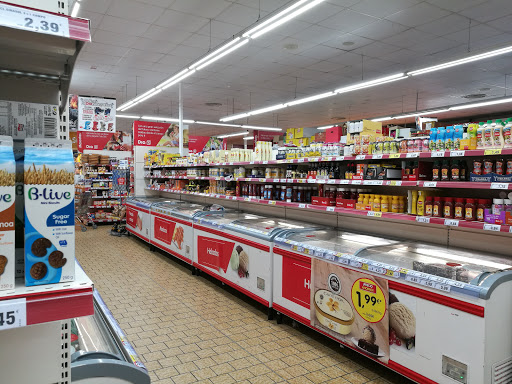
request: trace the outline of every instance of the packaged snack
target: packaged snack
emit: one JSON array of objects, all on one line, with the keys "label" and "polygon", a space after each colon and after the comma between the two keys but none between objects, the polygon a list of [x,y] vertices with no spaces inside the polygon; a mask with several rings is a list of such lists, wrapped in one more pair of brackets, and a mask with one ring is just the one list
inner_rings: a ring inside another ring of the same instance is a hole
[{"label": "packaged snack", "polygon": [[74,164],[71,146],[71,142],[52,139],[26,139],[25,144],[24,187],[25,205],[25,282],[27,286],[73,281],[75,277],[75,256],[74,197]]},{"label": "packaged snack", "polygon": [[4,136],[0,136],[0,290],[5,290],[14,289],[15,273],[15,163],[13,151],[13,141],[11,137]]},{"label": "packaged snack", "polygon": [[15,259],[15,274],[16,278],[24,278],[24,195],[24,156],[25,150],[24,141],[19,141],[15,140],[13,144],[13,148],[16,165],[16,175],[15,186],[16,190],[15,205],[15,246],[16,250]]}]

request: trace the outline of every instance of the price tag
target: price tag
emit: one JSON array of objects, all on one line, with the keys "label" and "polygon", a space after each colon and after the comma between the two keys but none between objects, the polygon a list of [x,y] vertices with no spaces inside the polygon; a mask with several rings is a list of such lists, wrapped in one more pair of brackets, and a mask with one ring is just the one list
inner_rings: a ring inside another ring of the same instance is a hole
[{"label": "price tag", "polygon": [[368,211],[367,214],[368,217],[378,217],[378,218],[382,217],[382,212]]},{"label": "price tag", "polygon": [[339,180],[339,184],[342,185],[346,184],[350,184],[350,180],[348,180],[342,179],[344,180]]},{"label": "price tag", "polygon": [[280,182],[282,183],[286,183],[290,180],[286,179],[280,179]]},{"label": "price tag", "polygon": [[364,155],[357,155],[355,159],[358,160],[365,160],[366,158],[366,156]]},{"label": "price tag", "polygon": [[449,226],[453,226],[458,227],[459,225],[459,220],[449,219],[445,219],[444,224],[444,225]]},{"label": "price tag", "polygon": [[2,301],[0,303],[0,331],[2,330],[26,326],[26,299],[25,298],[21,299],[17,299]]},{"label": "price tag", "polygon": [[402,185],[402,181],[390,181],[388,185],[393,186],[400,186]]},{"label": "price tag", "polygon": [[251,201],[251,197],[247,197],[243,199],[245,200],[243,201]]},{"label": "price tag", "polygon": [[465,156],[465,151],[450,151],[450,156],[453,157],[460,157]]},{"label": "price tag", "polygon": [[229,162],[229,165],[233,165],[233,162]]},{"label": "price tag", "polygon": [[315,179],[308,179],[308,183],[313,184],[317,182],[317,180]]},{"label": "price tag", "polygon": [[408,153],[406,154],[406,158],[417,158],[421,155],[420,154],[419,152],[415,152],[411,153]]},{"label": "price tag", "polygon": [[437,187],[437,182],[424,182],[423,184],[423,188],[424,187],[434,188]]},{"label": "price tag", "polygon": [[303,158],[299,158],[298,161],[300,163],[302,163],[306,160]]},{"label": "price tag", "polygon": [[306,204],[299,204],[298,207],[301,208],[306,208]]},{"label": "price tag", "polygon": [[385,273],[386,276],[398,278],[400,277],[400,273],[395,271],[393,271],[388,269]]},{"label": "price tag", "polygon": [[502,153],[502,149],[488,149],[484,151],[484,155],[500,155]]},{"label": "price tag", "polygon": [[345,160],[345,156],[337,156],[336,158],[335,156],[335,161],[343,161]]},{"label": "price tag", "polygon": [[331,207],[333,206],[329,207],[326,207],[326,211],[329,212],[333,212],[335,211],[335,207]]},{"label": "price tag", "polygon": [[405,280],[410,282],[417,283],[419,284],[421,280],[417,277],[411,274],[407,274],[405,277]]},{"label": "price tag", "polygon": [[352,183],[350,184],[356,185],[360,185],[362,184],[362,180],[352,180]]},{"label": "price tag", "polygon": [[342,257],[340,257],[339,260],[340,263],[347,265],[349,264],[349,259]]},{"label": "price tag", "polygon": [[268,204],[271,205],[276,205],[276,201],[269,201]]},{"label": "price tag", "polygon": [[423,223],[428,223],[426,224],[430,223],[430,217],[421,216],[417,216],[416,218],[416,222]]},{"label": "price tag", "polygon": [[256,162],[252,161],[248,163],[251,165],[256,164],[254,163]]},{"label": "price tag", "polygon": [[40,12],[34,10],[12,6],[3,3],[0,8],[0,25],[6,26],[12,28],[20,29],[39,33],[66,37],[70,37],[68,18],[63,16]]},{"label": "price tag", "polygon": [[305,183],[308,181],[305,179],[298,179],[298,181],[297,179],[298,183]]},{"label": "price tag", "polygon": [[362,278],[355,281],[352,287],[351,293],[352,303],[354,308],[363,319],[371,323],[378,323],[383,319],[386,313],[386,300],[382,290],[371,278]]},{"label": "price tag", "polygon": [[266,164],[270,163],[267,161],[263,161],[262,164],[266,165]]},{"label": "price tag", "polygon": [[372,155],[372,159],[376,160],[377,159],[382,159],[383,157],[383,155],[381,154],[374,154],[376,155]]},{"label": "price tag", "polygon": [[445,157],[445,152],[443,151],[433,151],[435,152],[431,152],[431,156],[432,158]]},{"label": "price tag", "polygon": [[311,157],[310,159],[309,157],[309,162],[316,162],[320,161],[320,158],[316,157]]},{"label": "price tag", "polygon": [[493,224],[485,223],[483,227],[484,230],[491,231],[500,232],[501,228],[501,225],[497,225]]},{"label": "price tag", "polygon": [[369,265],[368,267],[368,271],[379,274],[385,274],[386,270],[380,267]]},{"label": "price tag", "polygon": [[505,190],[509,188],[509,183],[491,183],[491,185],[490,189],[503,189]]},{"label": "price tag", "polygon": [[356,268],[360,268],[362,267],[362,263],[358,261],[354,260],[350,260],[349,263],[349,265]]},{"label": "price tag", "polygon": [[449,285],[443,284],[435,284],[433,288],[446,292],[450,292],[451,291],[451,287]]},{"label": "price tag", "polygon": [[335,184],[336,182],[336,180],[334,179],[329,179],[328,181],[327,179],[327,184]]},{"label": "price tag", "polygon": [[512,226],[510,226],[509,231],[509,233],[512,233]]},{"label": "price tag", "polygon": [[274,184],[275,183],[279,183],[280,179],[273,179]]},{"label": "price tag", "polygon": [[394,154],[389,154],[389,159],[396,159],[401,157],[401,154],[400,153],[396,153]]},{"label": "price tag", "polygon": [[375,185],[373,186],[379,185],[383,185],[383,181],[381,180],[367,180],[362,183],[365,185]]}]

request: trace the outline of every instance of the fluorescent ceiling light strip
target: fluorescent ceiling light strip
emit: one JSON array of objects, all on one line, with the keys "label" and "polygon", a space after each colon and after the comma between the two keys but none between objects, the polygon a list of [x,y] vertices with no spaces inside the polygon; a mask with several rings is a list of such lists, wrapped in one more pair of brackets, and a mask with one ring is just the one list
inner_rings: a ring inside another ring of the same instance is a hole
[{"label": "fluorescent ceiling light strip", "polygon": [[247,129],[253,129],[265,131],[282,131],[282,128],[268,127],[264,127],[248,125],[241,125],[242,128]]},{"label": "fluorescent ceiling light strip", "polygon": [[135,119],[139,119],[140,117],[141,116],[131,115],[124,115],[116,114],[116,118],[122,118]]},{"label": "fluorescent ceiling light strip", "polygon": [[421,115],[428,115],[432,114],[441,113],[447,112],[451,110],[450,108],[445,108],[447,109],[443,109],[428,111],[422,112]]},{"label": "fluorescent ceiling light strip", "polygon": [[140,95],[133,99],[132,100],[130,103],[134,104],[139,102],[139,101],[143,99],[148,95],[152,94],[153,92],[157,91],[157,87],[153,88]]},{"label": "fluorescent ceiling light strip", "polygon": [[243,125],[232,124],[216,123],[200,121],[195,121],[195,124],[204,125],[222,126],[229,127],[234,127],[241,128],[242,126]]},{"label": "fluorescent ceiling light strip", "polygon": [[387,83],[393,81],[399,80],[407,78],[404,73],[400,73],[389,76],[384,77],[369,81],[354,85],[340,88],[334,91],[336,93],[344,93],[352,91],[378,85]]},{"label": "fluorescent ceiling light strip", "polygon": [[288,106],[292,106],[317,100],[336,95],[336,93],[334,92],[328,92],[326,93],[325,93],[300,99],[287,103],[285,104]]},{"label": "fluorescent ceiling light strip", "polygon": [[315,0],[311,2],[298,9],[293,12],[286,15],[278,19],[273,23],[249,35],[249,37],[254,39],[272,30],[294,18],[312,8],[326,0]]},{"label": "fluorescent ceiling light strip", "polygon": [[213,52],[207,55],[203,58],[192,64],[189,68],[192,69],[198,66],[216,56],[234,44],[238,42],[241,38],[242,37],[237,37]]},{"label": "fluorescent ceiling light strip", "polygon": [[240,136],[249,134],[249,132],[247,131],[243,132],[237,133],[222,135],[216,137],[220,138],[224,138]]},{"label": "fluorescent ceiling light strip", "polygon": [[334,127],[336,125],[330,125],[326,126],[322,126],[317,128],[317,130],[324,130],[329,129]]},{"label": "fluorescent ceiling light strip", "polygon": [[[154,116],[142,116],[142,119],[145,120],[168,121],[166,122],[178,122],[180,121],[179,118],[170,118]],[[192,124],[196,122],[193,120],[183,119],[183,122],[188,124]]]},{"label": "fluorescent ceiling light strip", "polygon": [[244,39],[239,43],[225,51],[216,56],[210,60],[202,64],[197,67],[197,70],[200,70],[216,61],[230,53],[241,47],[249,42],[249,40],[248,39]]},{"label": "fluorescent ceiling light strip", "polygon": [[476,55],[461,59],[452,61],[445,63],[421,69],[414,71],[408,72],[408,75],[414,76],[439,70],[480,60],[504,54],[512,52],[512,46],[499,49]]},{"label": "fluorescent ceiling light strip", "polygon": [[389,116],[390,117],[385,117],[381,118],[371,119],[372,121],[377,122],[389,120],[393,119],[393,117]]},{"label": "fluorescent ceiling light strip", "polygon": [[404,115],[394,116],[393,119],[397,119],[413,117],[419,116],[423,113],[419,112],[421,113],[413,113]]},{"label": "fluorescent ceiling light strip", "polygon": [[78,14],[80,8],[80,4],[79,1],[76,1],[72,10],[71,17],[76,17]]},{"label": "fluorescent ceiling light strip", "polygon": [[507,99],[495,100],[486,102],[462,105],[449,108],[452,110],[458,110],[470,108],[476,108],[480,107],[493,105],[507,103],[512,102],[512,98],[505,98]]},{"label": "fluorescent ceiling light strip", "polygon": [[196,69],[194,69],[177,78],[163,87],[162,90],[164,90],[177,83],[190,76],[196,72]]},{"label": "fluorescent ceiling light strip", "polygon": [[225,117],[220,119],[220,121],[225,122],[235,120],[242,118],[248,117],[250,115],[247,113],[243,113],[241,114],[233,115]]},{"label": "fluorescent ceiling light strip", "polygon": [[248,112],[248,115],[251,116],[268,112],[273,111],[279,109],[285,108],[288,105],[284,104],[280,104],[269,107],[267,107],[252,111]]},{"label": "fluorescent ceiling light strip", "polygon": [[171,82],[180,77],[189,71],[188,67],[177,74],[173,76],[167,80],[158,85],[156,88],[162,88]]},{"label": "fluorescent ceiling light strip", "polygon": [[288,7],[282,11],[268,19],[262,22],[253,28],[243,34],[244,37],[248,37],[257,31],[263,28],[268,25],[284,16],[288,13],[292,11],[296,8],[310,0],[301,0]]},{"label": "fluorescent ceiling light strip", "polygon": [[255,138],[253,137],[244,137],[243,140],[252,140]]}]

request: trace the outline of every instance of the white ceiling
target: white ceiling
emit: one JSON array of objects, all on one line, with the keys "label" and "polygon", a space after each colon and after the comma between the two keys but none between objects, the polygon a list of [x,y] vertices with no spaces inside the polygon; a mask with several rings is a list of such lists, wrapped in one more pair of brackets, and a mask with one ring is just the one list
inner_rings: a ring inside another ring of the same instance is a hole
[{"label": "white ceiling", "polygon": [[[186,79],[183,84],[185,117],[189,119],[216,121],[225,116],[331,90],[360,81],[439,63],[469,54],[512,44],[512,8],[509,0],[328,0],[302,15],[268,33]],[[119,104],[145,91],[171,76],[215,47],[255,23],[258,19],[292,2],[284,0],[83,0],[78,16],[91,19],[92,40],[80,54],[72,80],[71,93],[116,97]],[[511,92],[512,80],[505,75],[512,73],[512,61],[508,55],[322,100],[253,117],[248,122],[254,125],[288,127],[325,125],[345,119],[381,116],[402,112],[467,102],[462,95],[484,92],[488,98],[502,96]],[[125,113],[178,116],[178,87],[174,86]],[[192,134],[208,135],[228,132],[234,129],[216,127],[192,126]],[[298,44],[296,49],[288,50],[283,47],[288,44]],[[208,107],[205,103],[222,103],[221,107]]]}]

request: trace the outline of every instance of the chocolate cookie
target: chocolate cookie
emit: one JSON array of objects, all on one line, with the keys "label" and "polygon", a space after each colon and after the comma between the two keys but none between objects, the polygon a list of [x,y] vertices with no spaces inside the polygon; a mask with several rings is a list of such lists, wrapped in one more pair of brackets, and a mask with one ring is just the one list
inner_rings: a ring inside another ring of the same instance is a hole
[{"label": "chocolate cookie", "polygon": [[52,245],[51,241],[45,238],[37,238],[33,243],[31,249],[32,254],[37,257],[42,257],[46,256],[47,250],[47,249],[51,247]]},{"label": "chocolate cookie", "polygon": [[49,264],[54,268],[61,268],[66,264],[67,260],[67,259],[62,256],[64,256],[62,252],[57,250],[51,253],[48,260],[49,260]]},{"label": "chocolate cookie", "polygon": [[33,265],[30,270],[30,274],[34,279],[39,280],[40,280],[46,276],[47,272],[47,268],[46,264],[42,262],[38,262]]},{"label": "chocolate cookie", "polygon": [[7,257],[2,255],[0,255],[0,275],[2,275],[4,273],[6,264],[7,264]]}]

